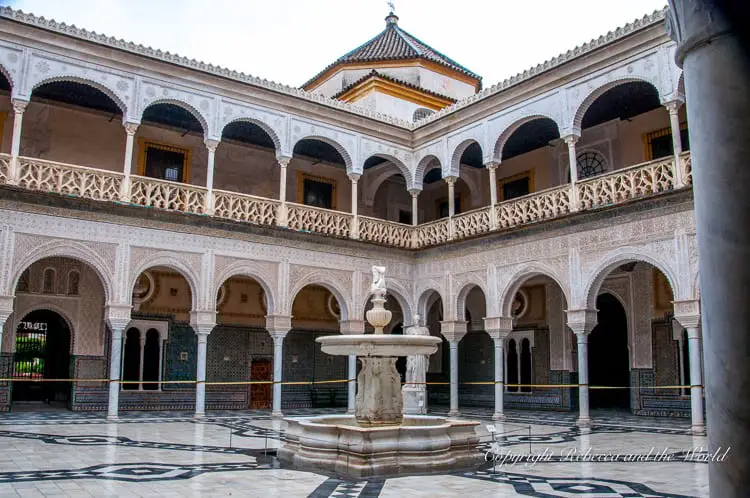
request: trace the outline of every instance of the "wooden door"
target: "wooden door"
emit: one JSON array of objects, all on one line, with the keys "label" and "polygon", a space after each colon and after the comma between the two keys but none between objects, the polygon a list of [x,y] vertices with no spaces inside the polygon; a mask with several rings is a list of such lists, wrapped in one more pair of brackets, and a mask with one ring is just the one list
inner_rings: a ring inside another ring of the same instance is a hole
[{"label": "wooden door", "polygon": [[[262,409],[271,407],[271,400],[272,384],[251,384],[250,395],[250,409]],[[271,360],[253,360],[251,364],[251,381],[261,381],[272,380],[273,369]]]}]

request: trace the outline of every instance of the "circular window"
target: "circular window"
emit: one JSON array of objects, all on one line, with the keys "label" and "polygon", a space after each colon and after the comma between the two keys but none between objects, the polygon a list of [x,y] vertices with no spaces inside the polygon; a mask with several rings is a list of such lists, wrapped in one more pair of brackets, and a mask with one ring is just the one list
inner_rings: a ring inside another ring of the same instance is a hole
[{"label": "circular window", "polygon": [[606,170],[606,162],[602,154],[594,151],[589,151],[581,153],[577,157],[577,163],[578,179],[581,180],[604,173]]},{"label": "circular window", "polygon": [[511,314],[514,319],[518,319],[524,316],[528,309],[528,298],[527,294],[523,291],[520,290],[517,292],[511,307]]}]

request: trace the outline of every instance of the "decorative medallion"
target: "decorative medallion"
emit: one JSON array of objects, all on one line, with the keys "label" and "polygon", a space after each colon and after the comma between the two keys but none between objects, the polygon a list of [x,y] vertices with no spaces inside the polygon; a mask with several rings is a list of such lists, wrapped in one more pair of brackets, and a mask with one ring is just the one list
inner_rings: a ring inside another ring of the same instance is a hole
[{"label": "decorative medallion", "polygon": [[144,271],[138,278],[133,290],[132,297],[133,304],[136,308],[141,304],[149,300],[154,295],[156,287],[153,275],[148,271]]},{"label": "decorative medallion", "polygon": [[333,294],[329,294],[327,301],[327,308],[330,314],[336,319],[340,319],[341,310],[339,304],[337,300]]},{"label": "decorative medallion", "polygon": [[514,319],[518,319],[523,317],[526,313],[528,309],[528,302],[529,302],[527,294],[523,290],[519,290],[516,294],[511,307],[511,314]]}]

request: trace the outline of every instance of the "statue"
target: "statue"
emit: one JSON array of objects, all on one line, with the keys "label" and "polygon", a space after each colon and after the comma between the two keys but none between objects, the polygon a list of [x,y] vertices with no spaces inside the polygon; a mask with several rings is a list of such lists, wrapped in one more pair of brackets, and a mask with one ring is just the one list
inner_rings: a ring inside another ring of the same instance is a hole
[{"label": "statue", "polygon": [[[427,410],[426,384],[426,373],[428,365],[428,355],[408,355],[407,362],[406,381],[402,389],[404,400],[404,413],[411,414],[426,414]],[[405,330],[405,335],[420,336],[430,336],[429,329],[419,325],[419,315],[414,315],[413,320],[415,324]]]},{"label": "statue", "polygon": [[375,296],[384,298],[386,293],[386,284],[384,274],[387,268],[383,266],[372,266],[372,271],[373,281],[370,290],[371,294]]}]

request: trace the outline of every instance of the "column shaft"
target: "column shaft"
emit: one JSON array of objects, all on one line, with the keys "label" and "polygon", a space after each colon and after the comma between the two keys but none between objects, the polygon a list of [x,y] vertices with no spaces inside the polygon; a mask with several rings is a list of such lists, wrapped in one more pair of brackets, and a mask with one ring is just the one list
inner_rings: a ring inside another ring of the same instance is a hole
[{"label": "column shaft", "polygon": [[146,338],[145,337],[145,332],[139,336],[139,345],[140,349],[139,362],[139,379],[138,390],[143,390],[143,382],[144,364],[145,342]]},{"label": "column shaft", "polygon": [[25,101],[13,100],[14,117],[11,147],[11,159],[8,183],[11,184],[16,184],[19,180],[19,163],[18,158],[20,151],[20,146],[22,126],[23,115],[28,102]]},{"label": "column shaft", "polygon": [[195,417],[201,417],[205,415],[205,391],[206,369],[207,341],[208,333],[199,333],[197,335],[198,340],[197,349],[196,395],[195,410]]},{"label": "column shaft", "polygon": [[418,201],[419,191],[415,190],[410,191],[412,199],[412,226],[418,226]]},{"label": "column shaft", "polygon": [[678,114],[680,102],[678,101],[672,101],[666,105],[670,118],[670,123],[675,163],[675,183],[678,188],[684,185],[683,172],[681,168],[679,155],[682,151],[682,145],[679,121],[679,114]]},{"label": "column shaft", "polygon": [[690,367],[691,403],[692,432],[698,434],[705,434],[703,397],[703,384],[701,360],[701,345],[699,329],[697,327],[687,329]]},{"label": "column shaft", "polygon": [[571,211],[577,211],[579,208],[578,192],[577,185],[578,180],[577,161],[577,154],[575,145],[579,137],[575,135],[570,135],[564,138],[568,148],[571,193],[571,197],[570,201]]},{"label": "column shaft", "polygon": [[356,363],[357,359],[356,355],[348,355],[348,398],[347,413],[351,414],[355,413],[356,387]]},{"label": "column shaft", "polygon": [[587,346],[588,334],[584,333],[576,333],[578,350],[577,354],[578,362],[579,403],[579,413],[578,424],[583,426],[590,425],[589,398],[589,384],[588,369],[588,348]]},{"label": "column shaft", "polygon": [[122,344],[122,329],[117,329],[113,328],[112,331],[110,355],[109,394],[107,419],[116,419],[118,415],[120,386],[121,368]]},{"label": "column shaft", "polygon": [[206,139],[205,144],[208,152],[206,185],[207,191],[206,195],[205,210],[205,214],[213,215],[214,211],[214,196],[213,192],[214,174],[215,152],[219,142],[216,140],[212,140]]},{"label": "column shaft", "polygon": [[130,200],[130,187],[133,150],[134,148],[134,137],[138,127],[138,124],[127,123],[124,125],[126,133],[126,141],[124,158],[123,171],[124,177],[121,185],[120,198],[124,203]]},{"label": "column shaft", "polygon": [[351,205],[352,221],[351,238],[358,239],[359,237],[358,206],[358,190],[357,186],[360,175],[356,174],[351,174],[349,175],[351,182]]},{"label": "column shaft", "polygon": [[504,405],[503,401],[504,389],[504,338],[494,338],[494,376],[495,384],[494,388],[495,394],[495,407],[493,417],[496,421],[504,418]]},{"label": "column shaft", "polygon": [[282,226],[288,226],[286,199],[287,173],[288,159],[279,160],[280,172],[279,199],[281,204],[279,210],[277,221],[277,225]]},{"label": "column shaft", "polygon": [[449,341],[450,355],[450,407],[449,416],[455,416],[459,414],[458,401],[458,341]]},{"label": "column shaft", "polygon": [[285,335],[273,335],[274,346],[273,379],[274,383],[273,385],[272,408],[272,416],[277,417],[282,416],[281,407],[281,402],[283,362],[283,343]]}]

